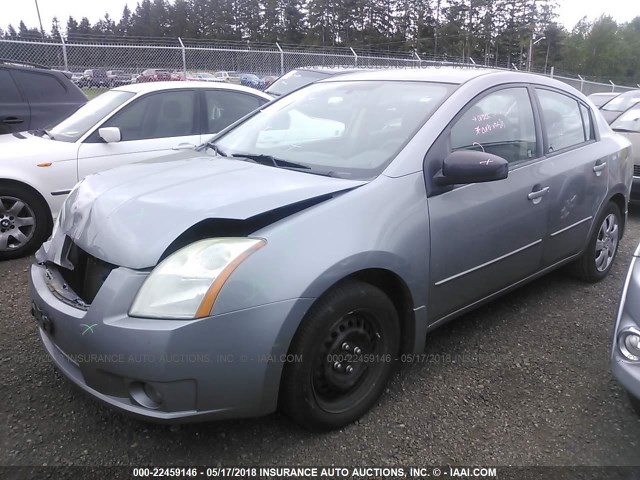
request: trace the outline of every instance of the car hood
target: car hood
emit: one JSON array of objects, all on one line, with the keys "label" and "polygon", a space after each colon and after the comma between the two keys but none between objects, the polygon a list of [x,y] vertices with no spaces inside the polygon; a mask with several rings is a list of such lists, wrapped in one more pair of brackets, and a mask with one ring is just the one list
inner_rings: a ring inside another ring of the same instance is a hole
[{"label": "car hood", "polygon": [[63,249],[64,236],[68,236],[83,250],[109,263],[135,269],[154,267],[171,243],[190,227],[205,219],[231,219],[242,220],[299,202],[357,187],[367,182],[328,177],[217,157],[206,156],[180,160],[128,165],[89,176],[71,192],[61,212],[58,229],[47,248],[48,259],[60,263],[60,258],[55,258]]},{"label": "car hood", "polygon": [[610,124],[620,116],[623,112],[605,110],[599,110],[607,122],[609,124]]},{"label": "car hood", "polygon": [[59,141],[53,141],[46,136],[40,137],[31,134],[27,132],[0,134],[0,169],[6,161],[10,161],[18,159],[23,160],[30,160],[35,164],[48,161],[65,160],[72,159],[75,155],[75,144]]},{"label": "car hood", "polygon": [[636,133],[637,132],[625,132],[613,130],[620,135],[624,137],[631,142],[632,146],[632,151],[633,155],[634,165],[640,165],[640,132]]}]

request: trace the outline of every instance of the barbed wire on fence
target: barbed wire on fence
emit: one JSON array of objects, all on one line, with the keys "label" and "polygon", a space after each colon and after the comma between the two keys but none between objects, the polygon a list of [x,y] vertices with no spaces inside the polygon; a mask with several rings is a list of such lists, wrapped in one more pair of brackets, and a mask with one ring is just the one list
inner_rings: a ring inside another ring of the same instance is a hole
[{"label": "barbed wire on fence", "polygon": [[[196,39],[137,37],[122,37],[98,35],[76,35],[65,38],[37,37],[0,39],[0,58],[18,62],[34,63],[61,70],[79,72],[90,69],[118,70],[131,74],[138,74],[148,68],[159,68],[174,71],[234,71],[240,73],[252,73],[264,76],[278,76],[295,68],[312,67],[405,68],[421,68],[437,65],[463,65],[471,67],[494,68],[509,70],[526,70],[526,66],[488,57],[482,60],[442,55],[421,55],[413,51],[380,51],[337,46],[318,46],[286,45],[252,42]],[[553,73],[553,66],[547,71],[533,64],[531,72],[551,76],[571,85],[586,94],[608,91],[622,91],[639,88],[640,86],[625,86],[588,80],[581,76],[559,75]]]}]

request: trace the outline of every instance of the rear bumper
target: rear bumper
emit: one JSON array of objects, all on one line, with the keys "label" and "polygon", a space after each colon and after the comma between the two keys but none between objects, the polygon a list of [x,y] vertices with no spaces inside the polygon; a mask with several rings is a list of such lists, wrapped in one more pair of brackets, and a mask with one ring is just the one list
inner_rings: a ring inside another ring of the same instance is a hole
[{"label": "rear bumper", "polygon": [[292,336],[311,303],[312,299],[293,299],[197,320],[183,321],[130,318],[126,312],[147,274],[123,268],[113,270],[88,310],[81,310],[60,299],[48,286],[46,267],[33,264],[30,274],[30,289],[34,311],[39,319],[42,342],[54,363],[67,378],[86,393],[115,409],[143,419],[166,423],[260,416],[275,411],[281,373]]}]

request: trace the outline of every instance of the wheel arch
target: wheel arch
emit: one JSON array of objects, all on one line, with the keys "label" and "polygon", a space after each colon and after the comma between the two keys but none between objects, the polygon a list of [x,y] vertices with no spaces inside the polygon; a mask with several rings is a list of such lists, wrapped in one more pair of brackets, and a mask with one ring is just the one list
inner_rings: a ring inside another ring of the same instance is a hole
[{"label": "wheel arch", "polygon": [[[417,332],[423,330],[417,327],[417,318],[414,311],[414,300],[408,285],[399,275],[390,269],[379,267],[371,267],[353,271],[333,281],[330,285],[326,286],[321,294],[317,296],[311,307],[323,298],[331,291],[347,280],[358,280],[367,283],[380,289],[386,294],[395,306],[400,322],[401,352],[413,352],[416,341]],[[288,344],[287,351],[291,349],[291,343]]]},{"label": "wheel arch", "polygon": [[46,210],[49,214],[49,227],[52,227],[53,222],[52,219],[53,215],[52,214],[51,209],[48,203],[41,193],[34,187],[22,181],[13,179],[4,178],[0,178],[0,187],[7,185],[12,185],[27,190],[35,196],[41,201]]}]

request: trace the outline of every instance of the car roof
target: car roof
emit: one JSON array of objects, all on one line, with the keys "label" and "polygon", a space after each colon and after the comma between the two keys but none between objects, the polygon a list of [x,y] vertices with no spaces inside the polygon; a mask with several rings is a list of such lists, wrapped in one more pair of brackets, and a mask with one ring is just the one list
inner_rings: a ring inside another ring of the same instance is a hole
[{"label": "car roof", "polygon": [[190,82],[176,81],[167,81],[165,82],[150,82],[138,83],[117,87],[111,90],[120,91],[124,91],[134,93],[146,93],[155,91],[177,89],[213,89],[230,90],[252,94],[271,101],[272,97],[258,90],[244,86],[226,83],[189,81]]},{"label": "car roof", "polygon": [[450,67],[428,66],[420,69],[396,69],[368,70],[331,77],[318,81],[323,83],[326,82],[361,81],[375,80],[388,81],[407,81],[463,84],[475,79],[482,79],[482,85],[486,88],[489,83],[529,83],[554,87],[575,94],[583,95],[572,87],[556,79],[537,74],[518,71],[499,70],[482,67]]},{"label": "car roof", "polygon": [[368,70],[358,70],[342,75],[337,79],[332,77],[321,81],[324,82],[354,80],[387,80],[391,81],[396,80],[438,82],[460,84],[472,79],[480,76],[498,73],[499,71],[486,68],[458,68],[432,66],[428,67],[415,69],[390,69]]},{"label": "car roof", "polygon": [[351,73],[355,72],[368,71],[364,68],[348,67],[326,67],[318,66],[316,67],[304,67],[295,69],[295,71],[308,71],[326,74],[327,76],[333,75]]}]

